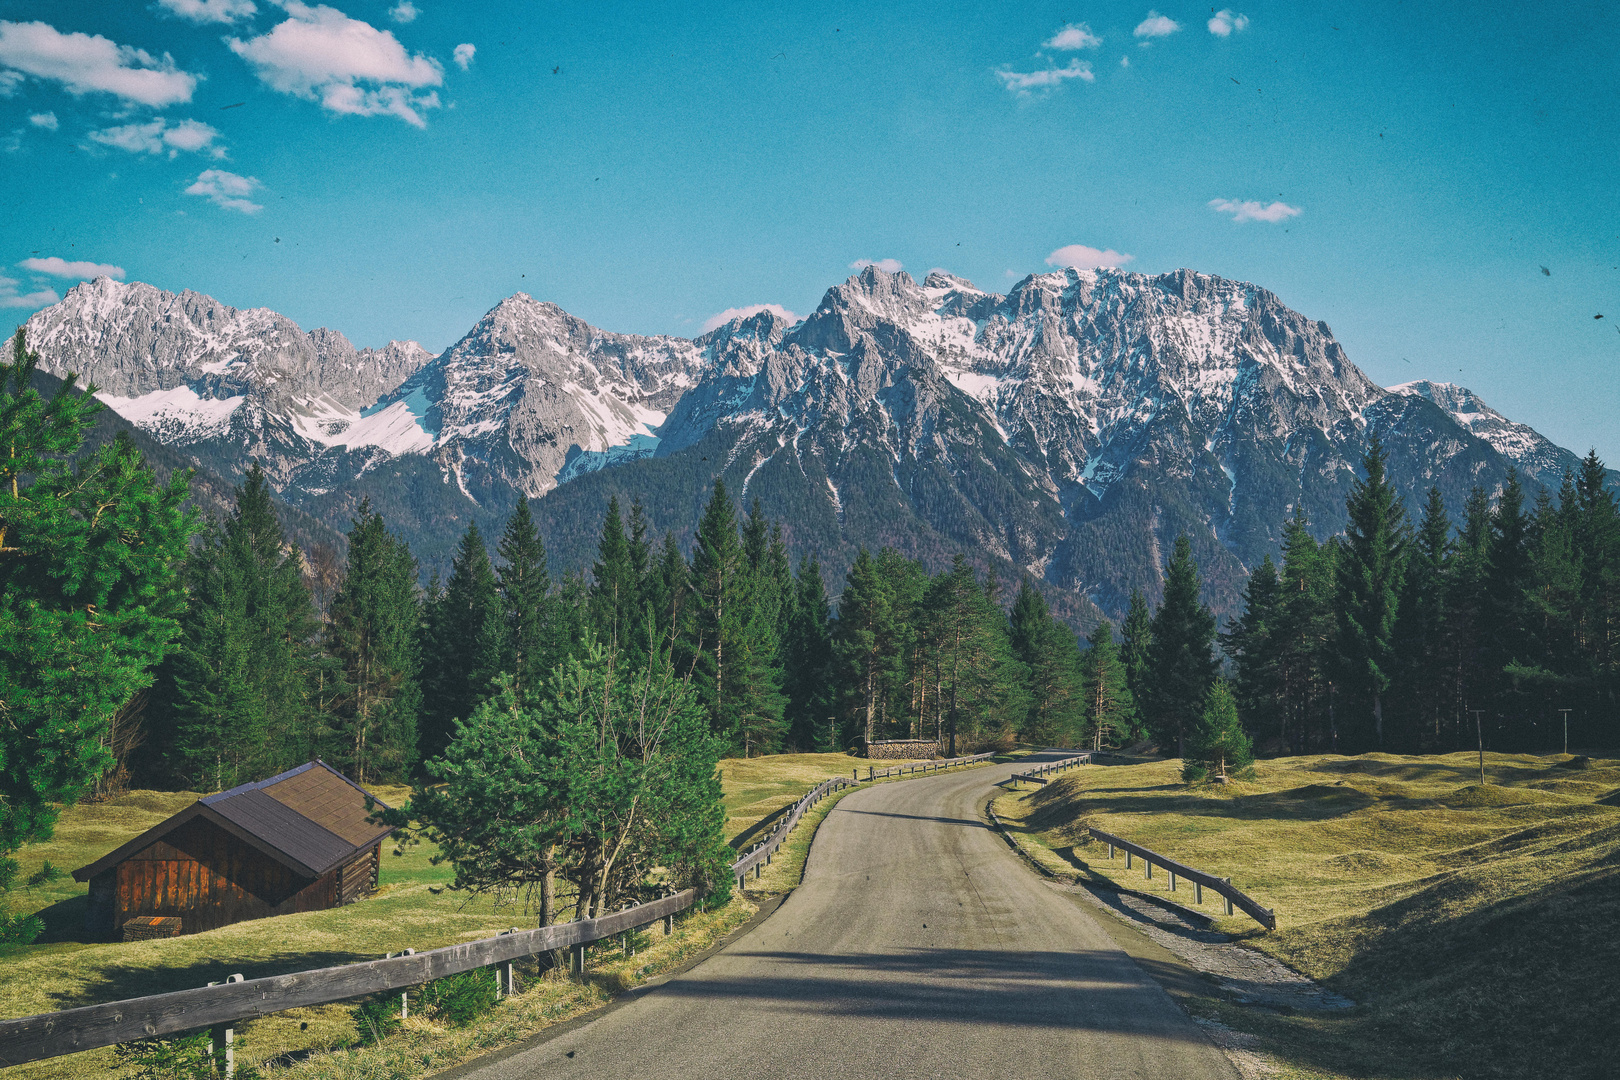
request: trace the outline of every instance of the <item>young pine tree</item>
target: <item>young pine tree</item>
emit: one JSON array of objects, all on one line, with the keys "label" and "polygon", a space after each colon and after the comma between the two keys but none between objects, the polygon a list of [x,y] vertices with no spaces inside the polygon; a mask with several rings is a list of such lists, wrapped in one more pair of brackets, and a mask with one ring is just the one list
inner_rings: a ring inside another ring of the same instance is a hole
[{"label": "young pine tree", "polygon": [[504,632],[498,586],[482,533],[473,520],[460,540],[442,596],[424,614],[420,658],[422,701],[419,735],[423,760],[438,756],[453,736],[455,720],[469,718],[477,704],[490,693],[494,676],[501,670]]},{"label": "young pine tree", "polygon": [[1386,473],[1387,460],[1378,436],[1374,434],[1363,460],[1363,478],[1357,480],[1346,502],[1348,521],[1337,569],[1336,628],[1335,648],[1340,672],[1342,715],[1355,747],[1385,747],[1384,701],[1394,667],[1395,627],[1405,569],[1409,534],[1404,505]]},{"label": "young pine tree", "polygon": [[499,561],[497,583],[505,649],[500,667],[510,678],[510,687],[520,702],[543,686],[548,675],[566,652],[566,642],[559,641],[545,547],[532,518],[527,497],[520,497],[497,546]]},{"label": "young pine tree", "polygon": [[1235,667],[1233,694],[1251,731],[1278,732],[1279,739],[1286,736],[1281,634],[1283,592],[1275,565],[1268,553],[1245,586],[1243,614],[1232,621],[1221,641],[1221,647]]},{"label": "young pine tree", "polygon": [[1225,679],[1216,679],[1210,688],[1199,717],[1199,725],[1190,742],[1183,768],[1183,781],[1191,783],[1207,779],[1221,783],[1234,779],[1248,779],[1253,777],[1253,760],[1252,745],[1240,721],[1235,700]]},{"label": "young pine tree", "polygon": [[1145,691],[1146,672],[1148,667],[1148,654],[1152,636],[1151,625],[1151,613],[1145,598],[1139,589],[1132,589],[1127,614],[1121,628],[1121,661],[1125,669],[1128,687],[1135,699],[1140,701]]}]

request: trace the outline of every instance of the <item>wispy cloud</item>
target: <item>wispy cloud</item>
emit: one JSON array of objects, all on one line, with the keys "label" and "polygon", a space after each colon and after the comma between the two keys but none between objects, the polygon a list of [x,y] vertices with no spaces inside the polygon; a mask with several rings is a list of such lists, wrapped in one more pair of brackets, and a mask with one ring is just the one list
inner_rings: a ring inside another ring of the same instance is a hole
[{"label": "wispy cloud", "polygon": [[745,318],[763,312],[770,312],[781,318],[790,324],[797,323],[802,317],[778,304],[757,304],[740,307],[730,308],[711,316],[702,323],[701,332],[707,333],[738,318]]},{"label": "wispy cloud", "polygon": [[1182,26],[1170,18],[1160,14],[1155,10],[1150,10],[1147,16],[1133,31],[1134,36],[1138,38],[1151,39],[1168,36],[1180,30]]},{"label": "wispy cloud", "polygon": [[1067,24],[1043,45],[1047,48],[1061,50],[1076,50],[1099,47],[1102,43],[1102,39],[1092,32],[1087,23]]},{"label": "wispy cloud", "polygon": [[476,52],[476,47],[468,42],[456,45],[453,51],[453,61],[464,71],[469,69]]},{"label": "wispy cloud", "polygon": [[166,152],[171,159],[181,152],[209,151],[217,159],[225,156],[225,148],[213,145],[220,132],[205,123],[190,118],[171,125],[161,116],[147,122],[116,126],[89,132],[89,138],[94,142],[136,153],[160,154]]},{"label": "wispy cloud", "polygon": [[80,280],[105,276],[122,279],[127,275],[124,268],[110,264],[100,264],[88,261],[68,261],[56,256],[42,258],[29,258],[16,265],[32,272],[56,277]]},{"label": "wispy cloud", "polygon": [[850,269],[861,270],[869,266],[875,267],[879,270],[889,274],[897,273],[903,268],[903,264],[898,260],[891,258],[885,258],[880,260],[858,259],[850,264]]},{"label": "wispy cloud", "polygon": [[1121,253],[1112,249],[1100,250],[1083,244],[1067,245],[1054,251],[1045,259],[1046,265],[1069,267],[1078,269],[1117,268],[1135,259],[1133,255]]},{"label": "wispy cloud", "polygon": [[0,66],[9,70],[10,79],[0,79],[13,85],[25,75],[59,83],[68,93],[79,96],[94,92],[109,93],[127,102],[159,108],[189,101],[199,77],[178,69],[168,54],[158,58],[143,50],[119,45],[105,37],[77,32],[64,34],[44,22],[17,23],[0,20]]},{"label": "wispy cloud", "polygon": [[29,121],[32,126],[50,131],[58,130],[59,124],[58,120],[53,111],[43,113],[30,114]]},{"label": "wispy cloud", "polygon": [[1086,82],[1095,82],[1095,76],[1089,63],[1072,58],[1067,67],[1061,68],[1056,67],[1028,72],[1019,72],[999,69],[995,74],[1002,81],[1005,88],[1021,97],[1029,97],[1037,93],[1047,93],[1067,80],[1077,78]]},{"label": "wispy cloud", "polygon": [[1276,223],[1301,214],[1302,210],[1279,201],[1266,204],[1254,200],[1236,201],[1216,198],[1209,201],[1208,205],[1218,212],[1232,215],[1234,222],[1257,221]]},{"label": "wispy cloud", "polygon": [[1242,31],[1248,27],[1250,20],[1246,15],[1235,13],[1230,9],[1222,9],[1207,21],[1207,26],[1210,33],[1220,37],[1228,37],[1235,31]]},{"label": "wispy cloud", "polygon": [[203,197],[219,207],[253,215],[263,209],[262,205],[252,202],[249,197],[263,185],[256,178],[241,176],[224,170],[211,169],[201,172],[194,183],[185,189],[185,194]]},{"label": "wispy cloud", "polygon": [[398,24],[407,24],[412,22],[420,15],[420,10],[409,0],[401,0],[396,6],[390,9],[388,13],[391,20]]},{"label": "wispy cloud", "polygon": [[159,6],[176,15],[198,24],[219,23],[229,24],[252,17],[258,10],[253,0],[158,0]]},{"label": "wispy cloud", "polygon": [[0,276],[0,308],[39,308],[60,301],[59,295],[53,289],[45,289],[26,294],[19,294],[17,290],[19,282],[11,278]]},{"label": "wispy cloud", "polygon": [[438,61],[421,54],[410,55],[392,34],[324,5],[312,6],[293,0],[286,0],[284,7],[290,17],[264,35],[247,40],[229,39],[229,48],[253,66],[260,80],[275,90],[312,101],[333,113],[364,116],[393,115],[416,127],[426,127],[422,112],[440,106],[437,92],[425,89],[443,84],[443,68]]}]

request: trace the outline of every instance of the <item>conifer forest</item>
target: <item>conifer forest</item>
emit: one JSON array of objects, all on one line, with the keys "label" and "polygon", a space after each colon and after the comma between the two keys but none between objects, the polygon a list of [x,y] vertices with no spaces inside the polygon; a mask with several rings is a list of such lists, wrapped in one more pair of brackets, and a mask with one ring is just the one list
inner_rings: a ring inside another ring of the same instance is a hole
[{"label": "conifer forest", "polygon": [[[1037,582],[996,580],[964,553],[933,568],[888,549],[860,552],[841,581],[827,579],[814,551],[791,550],[782,528],[715,482],[688,548],[655,531],[641,502],[606,504],[591,566],[551,566],[536,523],[545,503],[521,501],[504,521],[468,524],[447,577],[422,580],[410,549],[367,502],[354,513],[344,559],[322,564],[288,540],[266,474],[254,468],[222,521],[187,510],[185,476],[161,483],[127,440],[79,453],[94,401],[69,382],[49,398],[28,387],[34,361],[19,336],[14,362],[0,371],[0,419],[7,449],[0,493],[0,777],[0,854],[48,834],[57,808],[97,790],[133,786],[211,792],[322,757],[359,782],[411,782],[442,819],[478,820],[473,784],[562,798],[608,742],[660,791],[662,840],[643,849],[647,859],[687,858],[700,875],[718,866],[715,765],[721,757],[845,749],[869,740],[930,739],[947,755],[1026,743],[1102,749],[1133,745],[1184,759],[1189,777],[1243,770],[1255,754],[1560,750],[1569,747],[1614,746],[1620,685],[1620,513],[1595,452],[1554,491],[1525,491],[1516,478],[1453,509],[1433,489],[1422,507],[1403,506],[1375,439],[1349,501],[1347,531],[1318,543],[1302,510],[1280,524],[1279,548],[1249,575],[1241,613],[1222,628],[1204,602],[1189,538],[1176,539],[1163,566],[1163,602],[1134,594],[1118,629],[1103,621],[1082,634],[1053,615]],[[645,864],[609,864],[601,835],[576,901],[584,915]],[[539,730],[554,749],[526,775],[495,764]],[[545,884],[554,864],[542,860],[514,878]]]}]

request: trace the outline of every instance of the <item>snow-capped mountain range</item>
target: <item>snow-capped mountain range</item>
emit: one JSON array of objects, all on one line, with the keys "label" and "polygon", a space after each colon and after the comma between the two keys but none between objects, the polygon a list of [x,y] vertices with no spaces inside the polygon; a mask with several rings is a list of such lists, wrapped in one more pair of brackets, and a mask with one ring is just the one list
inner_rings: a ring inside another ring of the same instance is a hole
[{"label": "snow-capped mountain range", "polygon": [[608,492],[643,498],[656,526],[684,530],[715,476],[777,518],[838,573],[859,544],[892,543],[929,560],[964,549],[1009,572],[1032,574],[1075,600],[1071,615],[1118,611],[1132,586],[1155,592],[1163,553],[1179,531],[1193,537],[1216,607],[1230,609],[1245,570],[1274,548],[1283,518],[1302,505],[1323,535],[1341,527],[1344,498],[1371,432],[1382,436],[1410,505],[1436,484],[1456,509],[1471,486],[1498,487],[1512,465],[1531,483],[1555,487],[1576,456],[1492,410],[1465,388],[1423,381],[1382,389],[1353,365],[1325,325],[1291,310],[1264,288],[1184,270],[1162,275],[1068,270],[1029,276],[1001,296],[937,271],[923,281],[871,267],[829,290],[812,315],[790,326],[767,310],[691,339],[611,334],[521,292],[503,301],[438,357],[411,341],[358,351],[335,330],[304,331],[269,309],[235,310],[208,297],[97,278],[28,320],[28,338],[53,373],[78,372],[125,419],[229,478],[261,459],[285,499],[340,527],[365,493],[433,560],[474,515],[494,526],[518,493],[540,498],[554,552],[589,544]]}]

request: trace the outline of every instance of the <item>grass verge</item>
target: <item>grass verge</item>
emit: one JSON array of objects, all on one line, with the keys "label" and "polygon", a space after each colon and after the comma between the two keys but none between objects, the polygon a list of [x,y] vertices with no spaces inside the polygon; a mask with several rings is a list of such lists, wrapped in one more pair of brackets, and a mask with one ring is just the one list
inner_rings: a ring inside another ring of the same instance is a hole
[{"label": "grass verge", "polygon": [[[1267,934],[1246,917],[1218,918],[1217,926],[1361,1003],[1345,1013],[1281,1015],[1210,998],[1208,1017],[1261,1038],[1267,1051],[1305,1075],[1424,1078],[1612,1075],[1607,1047],[1620,1001],[1620,945],[1613,932],[1620,915],[1620,762],[1487,754],[1487,784],[1480,785],[1475,755],[1417,757],[1373,754],[1359,757],[1311,756],[1260,762],[1254,782],[1190,788],[1180,782],[1177,761],[1084,768],[1036,791],[1001,796],[995,808],[1010,828],[1047,849],[1039,857],[1055,870],[1090,880],[1169,894],[1162,873],[1150,883],[1082,835],[1090,824],[1232,881],[1278,914],[1279,932]],[[1218,916],[1218,898],[1207,894],[1203,911]],[[1191,905],[1191,889],[1184,886],[1174,899]]]}]

